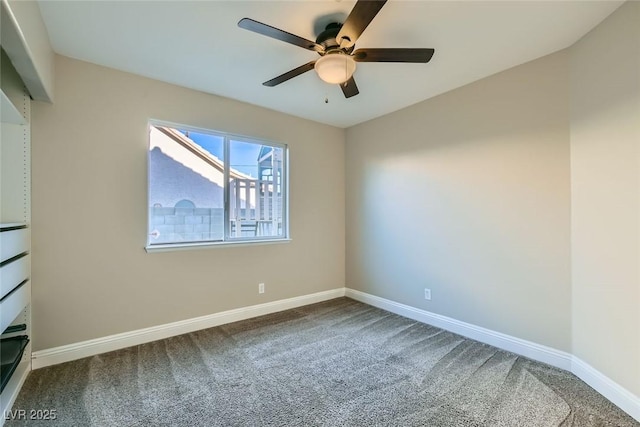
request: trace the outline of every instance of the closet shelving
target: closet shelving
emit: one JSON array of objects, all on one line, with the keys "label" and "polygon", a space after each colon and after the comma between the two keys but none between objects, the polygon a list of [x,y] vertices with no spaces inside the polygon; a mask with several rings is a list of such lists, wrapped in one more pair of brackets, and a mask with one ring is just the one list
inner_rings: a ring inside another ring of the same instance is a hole
[{"label": "closet shelving", "polygon": [[[20,77],[2,49],[0,84],[0,210],[0,413],[4,415],[11,408],[18,393],[31,369],[31,297],[30,212],[30,97]],[[5,422],[3,416],[0,423]]]},{"label": "closet shelving", "polygon": [[0,226],[0,329],[3,333],[0,337],[0,392],[4,396],[4,390],[10,384],[15,373],[18,379],[24,374],[28,364],[27,358],[23,361],[24,352],[29,342],[27,331],[27,311],[30,301],[29,264],[29,237],[26,224],[4,223]]}]

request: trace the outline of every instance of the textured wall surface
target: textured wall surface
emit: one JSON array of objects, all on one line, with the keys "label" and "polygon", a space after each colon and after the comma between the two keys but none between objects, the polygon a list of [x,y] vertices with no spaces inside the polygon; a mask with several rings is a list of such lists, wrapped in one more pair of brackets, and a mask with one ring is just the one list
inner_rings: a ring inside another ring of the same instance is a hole
[{"label": "textured wall surface", "polygon": [[[56,104],[33,103],[33,289],[34,351],[270,301],[299,296],[344,286],[345,239],[344,234],[344,131],[261,108],[62,57],[56,57]],[[290,155],[290,243],[157,253],[145,253],[148,214],[147,192],[148,119],[158,120],[254,137],[289,145]],[[266,282],[266,293],[258,296],[257,283]]]},{"label": "textured wall surface", "polygon": [[[629,1],[571,48],[571,162],[573,313],[573,353],[627,389],[640,396],[640,2]],[[594,61],[593,52],[598,52],[598,60]]]},{"label": "textured wall surface", "polygon": [[[571,348],[570,205],[567,74],[568,54],[560,52],[514,68],[400,111],[349,129],[347,133],[347,285],[362,291],[566,351]],[[432,289],[432,301],[424,300],[424,288]]]}]

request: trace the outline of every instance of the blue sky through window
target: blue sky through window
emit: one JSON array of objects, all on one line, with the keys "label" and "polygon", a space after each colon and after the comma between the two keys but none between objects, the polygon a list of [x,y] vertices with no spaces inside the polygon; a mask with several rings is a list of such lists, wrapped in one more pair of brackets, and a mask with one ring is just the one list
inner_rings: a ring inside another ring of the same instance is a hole
[{"label": "blue sky through window", "polygon": [[[261,145],[231,140],[230,148],[231,168],[235,169],[253,177],[257,177],[258,173],[257,161]],[[190,131],[178,130],[182,133],[186,135],[197,144],[204,149],[221,160],[223,160],[223,144],[224,138],[219,136]]]}]

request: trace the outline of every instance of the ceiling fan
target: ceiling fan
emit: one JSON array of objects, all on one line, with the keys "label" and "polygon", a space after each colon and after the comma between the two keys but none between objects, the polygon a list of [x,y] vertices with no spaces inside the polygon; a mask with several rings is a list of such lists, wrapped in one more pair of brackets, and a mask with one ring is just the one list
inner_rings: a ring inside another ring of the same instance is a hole
[{"label": "ceiling fan", "polygon": [[243,18],[238,23],[239,27],[288,43],[316,52],[320,55],[319,59],[307,63],[263,83],[263,85],[273,87],[310,70],[315,69],[320,78],[328,83],[339,84],[346,98],[357,95],[359,91],[353,77],[356,67],[356,62],[381,62],[428,63],[434,54],[434,49],[426,48],[367,48],[354,50],[356,41],[388,0],[358,0],[344,23],[330,23],[318,36],[315,42],[306,39],[249,18]]}]

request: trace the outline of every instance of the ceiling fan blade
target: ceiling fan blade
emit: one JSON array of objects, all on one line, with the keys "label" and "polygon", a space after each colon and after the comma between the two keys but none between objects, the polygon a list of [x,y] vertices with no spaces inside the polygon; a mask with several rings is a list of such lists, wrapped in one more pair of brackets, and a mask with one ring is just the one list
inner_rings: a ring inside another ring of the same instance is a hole
[{"label": "ceiling fan blade", "polygon": [[315,64],[315,60],[305,64],[287,72],[270,80],[263,83],[264,86],[272,87],[280,84],[295,77],[313,69]]},{"label": "ceiling fan blade", "polygon": [[353,46],[362,33],[385,4],[387,0],[359,0],[354,7],[347,18],[339,32],[336,39],[342,48],[347,48]]},{"label": "ceiling fan blade", "polygon": [[238,23],[239,27],[288,43],[301,47],[308,50],[319,52],[323,52],[324,48],[320,45],[314,42],[295,35],[249,18],[243,18]]},{"label": "ceiling fan blade", "polygon": [[341,88],[345,97],[345,98],[349,98],[359,94],[359,91],[357,86],[353,77],[351,77],[348,81],[340,85]]},{"label": "ceiling fan blade", "polygon": [[430,61],[435,51],[429,48],[395,48],[369,49],[366,48],[362,49],[357,49],[352,56],[356,62],[391,62],[414,63],[426,63]]}]

